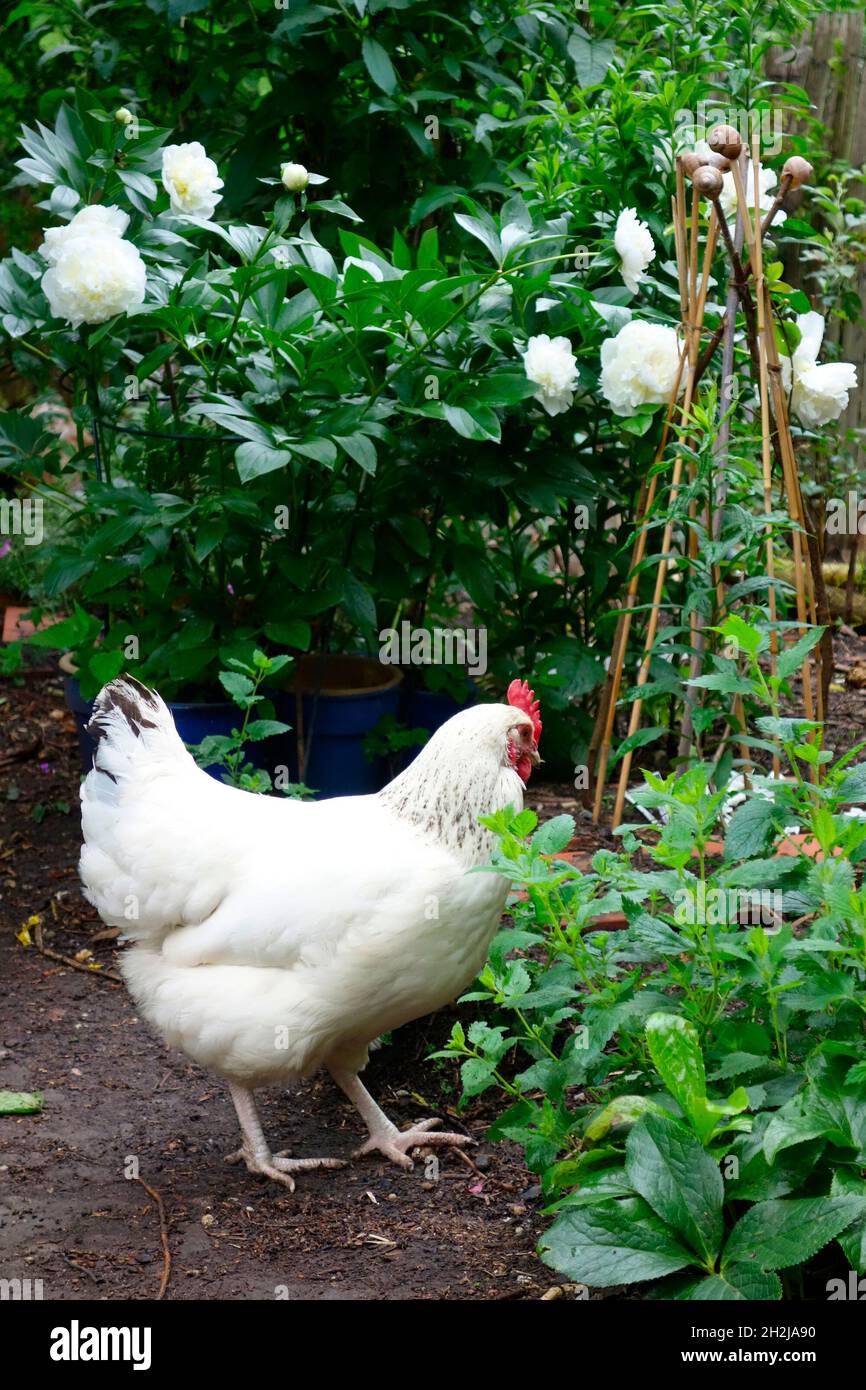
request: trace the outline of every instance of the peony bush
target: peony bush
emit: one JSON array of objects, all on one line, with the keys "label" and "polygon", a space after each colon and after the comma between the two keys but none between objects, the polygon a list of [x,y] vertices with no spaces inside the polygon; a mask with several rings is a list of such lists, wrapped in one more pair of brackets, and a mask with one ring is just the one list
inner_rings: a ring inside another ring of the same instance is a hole
[{"label": "peony bush", "polygon": [[[78,98],[25,133],[18,185],[38,201],[42,233],[0,265],[0,312],[10,358],[44,398],[69,400],[79,445],[64,457],[22,409],[0,421],[0,460],[19,478],[37,478],[48,455],[61,491],[42,486],[53,538],[39,594],[73,616],[75,645],[86,689],[128,662],[171,694],[206,694],[232,642],[251,650],[375,649],[377,632],[397,612],[422,625],[472,621],[487,629],[492,687],[517,663],[533,670],[547,710],[547,756],[556,771],[583,762],[629,552],[629,525],[677,371],[679,310],[668,213],[674,149],[696,136],[679,119],[712,94],[719,74],[743,70],[742,37],[736,27],[707,64],[708,17],[685,37],[677,14],[616,13],[604,38],[557,2],[549,25],[480,3],[443,47],[435,7],[372,15],[373,44],[341,19],[301,27],[288,44],[288,20],[263,5],[207,36],[207,19],[191,13],[177,31],[193,81],[179,135],[158,122],[174,103],[134,7],[121,4],[95,22],[123,26],[137,83]],[[736,436],[729,491],[731,521],[756,498],[755,439],[747,425]],[[832,382],[819,413],[842,408],[851,371],[816,359],[811,399]],[[664,593],[676,604],[705,605],[709,582],[673,566]],[[647,699],[651,716],[683,673],[680,661],[655,662]],[[812,305],[776,277],[774,289],[795,355],[796,319]],[[749,535],[738,551],[742,582],[762,574],[759,542]],[[421,90],[402,38],[408,24],[427,57]],[[804,435],[815,428],[805,385],[796,388]],[[666,25],[677,67],[664,61],[654,25]],[[267,58],[272,93],[246,78]],[[369,138],[361,151],[350,114],[361,109]],[[718,315],[725,285],[712,284],[707,323]],[[86,65],[85,46],[50,63]],[[638,604],[629,669],[643,638]],[[648,67],[630,57],[634,43],[648,44]],[[488,57],[485,74],[472,65],[480,41]]]}]

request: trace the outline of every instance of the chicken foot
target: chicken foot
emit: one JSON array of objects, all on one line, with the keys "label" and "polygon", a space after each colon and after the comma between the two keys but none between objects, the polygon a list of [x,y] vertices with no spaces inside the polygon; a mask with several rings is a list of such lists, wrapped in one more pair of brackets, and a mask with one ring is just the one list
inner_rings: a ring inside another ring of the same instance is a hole
[{"label": "chicken foot", "polygon": [[291,1173],[325,1168],[334,1169],[346,1166],[346,1160],[331,1158],[290,1158],[287,1151],[271,1152],[265,1138],[258,1113],[253,1092],[229,1081],[229,1089],[236,1111],[244,1142],[240,1149],[226,1156],[225,1161],[229,1163],[244,1162],[251,1173],[266,1176],[288,1187],[290,1191],[295,1191],[295,1183]]},{"label": "chicken foot", "polygon": [[441,1122],[435,1118],[423,1120],[402,1131],[391,1122],[363,1085],[358,1075],[350,1071],[329,1068],[332,1078],[356,1108],[368,1128],[369,1138],[352,1156],[357,1157],[377,1151],[403,1168],[412,1169],[414,1165],[408,1151],[413,1148],[430,1145],[468,1146],[476,1142],[468,1136],[452,1132],[430,1132]]}]

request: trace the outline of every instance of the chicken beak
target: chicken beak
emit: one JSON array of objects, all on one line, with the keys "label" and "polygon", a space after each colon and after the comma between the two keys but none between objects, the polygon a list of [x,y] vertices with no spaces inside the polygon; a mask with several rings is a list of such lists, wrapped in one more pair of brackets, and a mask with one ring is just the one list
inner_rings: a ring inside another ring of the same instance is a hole
[{"label": "chicken beak", "polygon": [[528,755],[532,766],[537,768],[541,763],[542,761],[539,754],[537,745],[533,740],[532,748]]}]

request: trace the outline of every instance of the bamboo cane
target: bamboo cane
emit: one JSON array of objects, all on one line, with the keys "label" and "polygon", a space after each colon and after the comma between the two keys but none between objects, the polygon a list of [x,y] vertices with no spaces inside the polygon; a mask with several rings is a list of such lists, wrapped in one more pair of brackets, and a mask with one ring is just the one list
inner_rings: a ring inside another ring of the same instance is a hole
[{"label": "bamboo cane", "polygon": [[[636,523],[638,533],[632,552],[629,584],[624,605],[617,622],[610,662],[607,699],[602,701],[599,720],[602,730],[598,755],[592,821],[597,824],[600,818],[607,768],[623,670],[640,577],[639,568],[645,554],[648,536],[644,523],[654,504],[658,475],[656,470],[666,448],[676,402],[679,395],[688,344],[686,336],[680,356],[676,376],[667,404],[661,438],[654,456],[650,479],[643,496],[643,507],[639,505]],[[685,251],[685,194],[682,164],[677,160],[677,193],[671,200],[673,229],[678,271],[681,310],[684,324],[688,314],[687,282],[683,270]]]},{"label": "bamboo cane", "polygon": [[[766,309],[766,297],[764,292],[763,257],[762,237],[746,230],[756,287],[757,305],[759,388],[761,423],[762,469],[764,513],[769,518],[772,511],[771,425],[769,411]],[[777,643],[772,639],[776,631],[776,608],[775,567],[772,526],[768,519],[765,546],[767,573],[770,583],[768,587],[768,604],[771,626],[770,666],[774,678],[777,671]],[[743,203],[744,227],[749,221],[740,179],[737,199]],[[759,166],[753,154],[752,169],[758,189]],[[779,775],[780,765],[778,753],[773,753],[773,767],[775,775]],[[760,205],[756,195],[756,208]]]},{"label": "bamboo cane", "polygon": [[[658,625],[664,581],[668,565],[667,555],[672,541],[673,523],[671,519],[665,526],[661,547],[661,553],[644,645],[644,652],[636,683],[639,688],[646,684]],[[708,233],[701,287],[694,300],[689,302],[689,315],[687,329],[687,341],[698,340],[703,321],[715,235],[714,231]],[[614,828],[620,823],[633,753],[629,751],[624,756],[621,767],[612,822]],[[692,353],[690,357],[690,368],[681,409],[681,419],[684,425],[688,422],[691,411],[698,354]],[[689,274],[691,265],[696,263],[697,217],[693,221],[689,261],[682,259],[678,262],[678,272],[683,280]],[[627,738],[633,737],[639,727],[643,701],[639,694],[632,705]],[[681,482],[683,462],[680,454],[675,463],[671,483],[670,507],[675,504]],[[701,174],[715,173],[714,187],[721,188],[721,175],[716,171],[699,169],[693,179],[697,193],[701,191]]]},{"label": "bamboo cane", "polygon": [[[795,525],[792,534],[794,554],[796,606],[801,635],[805,633],[807,618],[804,584],[801,525],[805,529],[801,498],[781,378],[781,366],[773,328],[769,290],[764,279],[762,237],[759,229],[755,244],[756,285],[762,380],[762,455],[765,459],[765,511],[767,507],[770,443],[768,402],[765,410],[764,395],[771,389],[773,397],[773,411],[783,467],[783,478],[790,516]],[[803,695],[806,718],[812,721],[814,714],[811,681],[811,665],[808,652],[803,661]],[[760,160],[758,133],[753,132],[752,167],[755,191],[755,207],[759,208]],[[771,589],[772,600],[770,606],[771,621],[775,623],[775,590]],[[768,561],[772,554],[772,538],[768,535]],[[768,568],[768,574],[772,579],[774,572]],[[771,669],[775,672],[771,653]]]},{"label": "bamboo cane", "polygon": [[686,353],[684,342],[674,383],[668,403],[661,438],[653,460],[652,474],[643,496],[643,505],[639,507],[636,522],[638,533],[632,552],[629,583],[624,604],[617,622],[612,649],[608,683],[608,696],[604,706],[601,741],[599,745],[593,813],[593,822],[597,824],[600,818],[606,774],[623,670],[640,575],[639,567],[644,557],[649,533],[644,524],[654,502],[658,475],[656,471],[667,445],[673,413],[679,393]]}]

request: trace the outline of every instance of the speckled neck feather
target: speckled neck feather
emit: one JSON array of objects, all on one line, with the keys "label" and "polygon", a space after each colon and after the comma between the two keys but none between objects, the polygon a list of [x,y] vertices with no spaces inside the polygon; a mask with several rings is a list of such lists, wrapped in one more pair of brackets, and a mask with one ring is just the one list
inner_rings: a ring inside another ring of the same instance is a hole
[{"label": "speckled neck feather", "polygon": [[505,731],[509,711],[494,705],[487,725],[480,717],[461,723],[455,718],[434,735],[412,764],[380,793],[378,798],[403,820],[407,821],[454,853],[468,868],[489,862],[495,837],[477,821],[480,815],[488,815],[509,805],[519,812],[523,804],[523,784],[505,757]]}]

